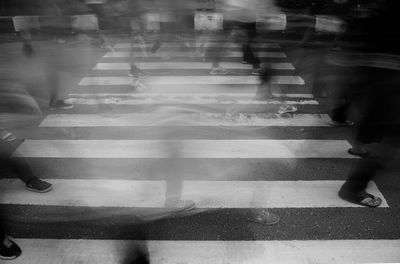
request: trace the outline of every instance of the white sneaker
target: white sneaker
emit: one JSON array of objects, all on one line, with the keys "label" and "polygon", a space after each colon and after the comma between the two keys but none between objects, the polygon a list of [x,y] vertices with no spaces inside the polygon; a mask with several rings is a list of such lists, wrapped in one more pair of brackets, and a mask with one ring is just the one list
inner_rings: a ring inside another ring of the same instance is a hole
[{"label": "white sneaker", "polygon": [[296,107],[292,105],[284,105],[280,106],[280,107],[278,111],[279,114],[290,113],[296,112],[298,110],[297,107]]},{"label": "white sneaker", "polygon": [[210,72],[211,75],[225,75],[229,73],[227,70],[221,67],[216,67],[218,68],[212,68]]},{"label": "white sneaker", "polygon": [[274,225],[280,222],[280,217],[277,215],[272,213],[267,209],[262,209],[260,212],[256,213],[255,217],[252,219],[249,220],[260,224],[269,225]]},{"label": "white sneaker", "polygon": [[173,209],[171,210],[178,211],[187,211],[192,210],[196,208],[196,204],[191,200],[179,200],[179,201],[172,203],[168,202],[167,204],[166,202],[166,208]]}]

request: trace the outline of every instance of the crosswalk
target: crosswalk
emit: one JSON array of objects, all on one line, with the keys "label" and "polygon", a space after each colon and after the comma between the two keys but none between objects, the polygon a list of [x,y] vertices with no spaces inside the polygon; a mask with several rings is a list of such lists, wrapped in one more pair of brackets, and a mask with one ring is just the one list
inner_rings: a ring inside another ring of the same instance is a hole
[{"label": "crosswalk", "polygon": [[[271,77],[274,99],[256,98],[260,77],[250,75],[251,65],[241,63],[240,45],[236,43],[223,43],[224,52],[222,66],[230,70],[228,75],[212,76],[207,73],[212,65],[179,49],[182,43],[168,42],[155,54],[149,56],[138,48],[134,55],[140,61],[137,65],[151,74],[142,80],[146,88],[143,92],[132,91],[132,78],[128,76],[130,43],[115,43],[113,52],[107,52],[71,92],[67,101],[76,105],[70,112],[49,113],[39,125],[38,130],[43,132],[22,142],[13,154],[14,159],[24,158],[31,164],[34,171],[53,184],[54,189],[47,194],[28,193],[18,179],[0,179],[0,204],[10,209],[11,230],[25,253],[13,263],[127,263],[125,257],[139,245],[146,244],[151,263],[346,263],[400,262],[399,241],[381,235],[379,229],[386,225],[384,219],[369,226],[368,230],[360,229],[359,224],[372,215],[371,210],[339,199],[337,192],[357,158],[347,153],[350,144],[345,137],[333,136],[329,115],[317,111],[321,104],[308,91],[306,84],[278,43],[257,43],[256,49],[265,66],[280,73]],[[197,209],[189,212],[180,212],[166,205],[171,197],[194,201]],[[281,222],[273,226],[266,226],[253,221],[265,208],[281,216]],[[374,213],[388,214],[391,207],[379,185],[371,181],[367,191],[383,198],[383,203]],[[277,110],[283,104],[298,106],[297,113],[278,114]],[[173,74],[162,74],[166,70],[173,70]],[[170,57],[169,61],[161,60],[164,55]]]}]

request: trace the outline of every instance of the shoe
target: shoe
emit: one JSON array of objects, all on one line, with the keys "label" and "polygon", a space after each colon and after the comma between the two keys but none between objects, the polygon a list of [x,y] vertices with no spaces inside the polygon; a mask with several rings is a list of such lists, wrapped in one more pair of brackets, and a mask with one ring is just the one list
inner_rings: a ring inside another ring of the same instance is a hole
[{"label": "shoe", "polygon": [[262,224],[267,225],[274,225],[280,222],[280,217],[277,215],[272,213],[268,210],[266,209],[262,209],[255,217],[254,219],[251,219],[251,221]]},{"label": "shoe", "polygon": [[50,104],[49,110],[65,110],[73,108],[74,106],[71,104],[66,103],[62,100],[58,100],[55,102]]},{"label": "shoe", "polygon": [[218,68],[212,68],[210,72],[211,75],[225,75],[229,73],[227,70],[221,67],[216,67]]},{"label": "shoe", "polygon": [[297,107],[290,105],[283,105],[279,108],[278,112],[279,114],[290,113],[296,112],[298,110]]},{"label": "shoe", "polygon": [[[0,259],[7,260],[11,260],[16,258],[21,255],[22,251],[18,245],[14,242],[7,238],[0,244]],[[9,245],[5,245],[6,242]]]},{"label": "shoe", "polygon": [[193,201],[189,200],[180,200],[177,202],[166,202],[166,208],[172,209],[174,211],[187,211],[192,210],[196,208],[196,204]]},{"label": "shoe", "polygon": [[348,149],[348,153],[352,155],[362,157],[360,158],[365,158],[374,159],[378,158],[378,155],[366,149],[362,148],[357,148],[351,147],[353,148]]},{"label": "shoe", "polygon": [[354,192],[347,190],[342,186],[338,194],[341,199],[352,203],[357,204],[368,207],[377,207],[381,205],[382,203],[382,199],[364,191],[358,192]]},{"label": "shoe", "polygon": [[144,92],[147,88],[143,83],[139,81],[137,84],[132,86],[132,91],[137,92]]},{"label": "shoe", "polygon": [[259,76],[263,74],[263,72],[261,68],[256,68],[258,69],[254,69],[251,73],[251,75],[255,75]]},{"label": "shoe", "polygon": [[49,183],[40,179],[34,179],[27,183],[26,185],[26,189],[33,192],[43,193],[48,192],[51,190],[52,190],[52,184]]},{"label": "shoe", "polygon": [[0,130],[0,136],[3,141],[10,142],[16,140],[16,136],[14,135],[10,132],[6,130]]},{"label": "shoe", "polygon": [[111,52],[115,52],[115,48],[114,50],[113,46],[105,44],[101,44],[100,46],[102,49],[106,49],[106,50]]},{"label": "shoe", "polygon": [[354,125],[354,122],[349,120],[347,120],[343,122],[332,120],[329,122],[329,125],[332,127],[339,127],[350,126]]},{"label": "shoe", "polygon": [[150,74],[137,68],[136,70],[132,71],[131,70],[129,74],[128,75],[129,77],[136,78],[146,78],[150,76]]}]

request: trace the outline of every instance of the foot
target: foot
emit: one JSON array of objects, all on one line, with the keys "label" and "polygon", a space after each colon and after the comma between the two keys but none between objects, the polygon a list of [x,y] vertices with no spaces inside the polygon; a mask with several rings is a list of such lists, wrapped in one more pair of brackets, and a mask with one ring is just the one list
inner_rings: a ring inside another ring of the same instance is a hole
[{"label": "foot", "polygon": [[254,69],[251,73],[251,75],[261,76],[263,73],[262,69],[260,68],[256,68],[258,69]]},{"label": "foot", "polygon": [[40,179],[34,179],[27,183],[26,185],[26,189],[33,192],[43,193],[48,192],[51,190],[52,190],[52,184],[49,183]]},{"label": "foot", "polygon": [[10,132],[6,130],[0,130],[0,137],[3,141],[10,142],[16,140],[16,136],[14,135]]},{"label": "foot", "polygon": [[280,106],[280,107],[278,111],[279,114],[292,113],[297,111],[297,107],[296,107],[292,105],[284,105]]},{"label": "foot", "polygon": [[272,213],[267,209],[262,209],[255,217],[252,221],[258,223],[266,225],[274,225],[280,222],[280,217],[277,215]]},{"label": "foot", "polygon": [[132,91],[138,92],[142,92],[142,91],[146,90],[146,87],[140,79],[141,78],[138,78],[132,77],[132,82],[131,87],[132,85]]},{"label": "foot", "polygon": [[129,72],[128,76],[134,78],[144,78],[149,77],[149,73],[142,70],[138,68],[137,69]]},{"label": "foot", "polygon": [[193,201],[189,200],[179,200],[179,201],[172,202],[174,201],[167,201],[166,204],[166,208],[172,209],[175,211],[187,211],[192,210],[196,208],[196,204]]},{"label": "foot", "polygon": [[229,73],[227,70],[221,67],[215,67],[217,68],[212,68],[210,72],[211,75],[225,75]]},{"label": "foot", "polygon": [[349,149],[348,148],[348,153],[352,155],[357,156],[364,158],[375,158],[376,156],[376,155],[367,149],[363,147],[353,147]]},{"label": "foot", "polygon": [[100,47],[107,50],[107,51],[114,52],[115,50],[112,45],[104,44],[104,43],[100,45]]},{"label": "foot", "polygon": [[343,188],[339,191],[339,197],[344,200],[353,203],[369,207],[377,207],[382,204],[382,199],[378,197],[376,197],[364,191],[358,192],[354,192],[348,191]]},{"label": "foot", "polygon": [[336,121],[332,119],[329,123],[330,126],[333,127],[339,127],[350,126],[354,125],[354,122],[349,120],[343,121],[345,122],[337,121]]},{"label": "foot", "polygon": [[74,107],[72,104],[65,103],[64,100],[57,100],[57,101],[50,103],[49,111],[50,110],[65,110],[70,109]]},{"label": "foot", "polygon": [[0,245],[0,259],[9,260],[15,259],[16,258],[21,255],[22,251],[18,245],[14,242],[9,239],[10,238],[5,238]]}]

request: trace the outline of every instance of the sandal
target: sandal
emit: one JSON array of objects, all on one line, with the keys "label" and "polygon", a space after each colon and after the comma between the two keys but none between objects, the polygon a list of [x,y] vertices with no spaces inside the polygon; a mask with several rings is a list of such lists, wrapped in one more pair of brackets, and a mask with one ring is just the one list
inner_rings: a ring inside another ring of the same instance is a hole
[{"label": "sandal", "polygon": [[365,191],[357,193],[345,192],[347,191],[340,190],[339,193],[339,197],[344,200],[353,203],[369,207],[377,207],[382,204],[382,199],[366,192]]}]

